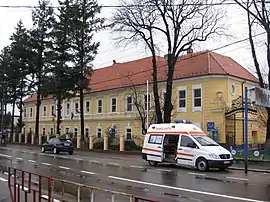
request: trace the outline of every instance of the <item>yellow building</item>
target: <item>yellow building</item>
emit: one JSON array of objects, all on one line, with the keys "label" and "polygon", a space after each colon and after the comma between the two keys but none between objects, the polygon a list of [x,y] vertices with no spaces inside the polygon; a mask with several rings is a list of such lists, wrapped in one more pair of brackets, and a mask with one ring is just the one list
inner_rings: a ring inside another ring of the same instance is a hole
[{"label": "yellow building", "polygon": [[[243,144],[243,129],[242,112],[241,110],[243,90],[245,86],[250,87],[258,84],[258,79],[231,58],[209,51],[188,54],[180,57],[175,68],[173,93],[172,100],[173,98],[174,109],[172,115],[172,120],[176,120],[183,119],[190,120],[207,132],[207,128],[208,122],[213,122],[218,134],[218,141],[223,144]],[[84,97],[85,123],[85,136],[95,136],[94,141],[97,141],[106,135],[106,130],[114,126],[116,137],[122,136],[126,139],[133,139],[138,144],[142,144],[143,138],[141,124],[138,113],[134,104],[134,98],[141,105],[142,115],[145,116],[146,98],[146,82],[149,81],[150,103],[149,102],[150,110],[149,114],[151,120],[153,114],[152,75],[151,57],[123,63],[114,62],[111,66],[94,70],[93,74],[90,81],[90,91],[86,93]],[[62,113],[63,121],[61,124],[61,133],[72,132],[76,135],[80,135],[80,120],[78,112],[79,108],[79,96],[65,101],[64,100]],[[54,123],[52,117],[55,110],[54,100],[49,97],[42,99],[40,118],[40,127],[39,134],[44,135],[53,134],[54,128]],[[265,138],[265,127],[260,125],[256,120],[256,110],[249,109],[253,114],[249,113],[249,136],[250,143],[263,143]],[[27,134],[35,129],[35,104],[36,97],[33,95],[24,101],[25,106],[24,121],[25,124],[24,133]],[[160,95],[164,95],[165,90],[166,58],[158,57],[158,75]],[[139,94],[134,97],[134,93]],[[71,117],[74,112],[73,120]]]}]

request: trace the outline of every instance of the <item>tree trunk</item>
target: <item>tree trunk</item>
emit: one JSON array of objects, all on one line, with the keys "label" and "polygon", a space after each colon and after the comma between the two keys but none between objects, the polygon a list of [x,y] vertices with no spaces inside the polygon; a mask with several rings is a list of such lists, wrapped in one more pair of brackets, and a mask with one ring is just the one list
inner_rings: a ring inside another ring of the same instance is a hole
[{"label": "tree trunk", "polygon": [[168,73],[166,83],[166,96],[164,106],[164,123],[170,123],[171,121],[171,113],[173,109],[173,106],[171,102],[172,92],[173,83],[174,65],[172,61],[171,55],[168,55]]},{"label": "tree trunk", "polygon": [[37,95],[36,108],[36,113],[35,128],[35,140],[38,136],[39,132],[39,120],[40,114],[41,98],[41,94],[40,90],[41,86],[40,85],[40,80],[39,82],[37,91]]},{"label": "tree trunk", "polygon": [[162,120],[162,114],[160,104],[158,88],[157,77],[157,66],[156,57],[154,53],[152,59],[153,71],[153,75],[152,73],[153,79],[153,90],[155,106],[156,118],[156,123],[160,123],[164,122]]},{"label": "tree trunk", "polygon": [[61,114],[62,108],[62,101],[61,99],[57,99],[57,119],[56,123],[57,121],[56,125],[57,123],[56,130],[56,134],[59,134],[60,136],[60,127],[62,120]]},{"label": "tree trunk", "polygon": [[84,143],[84,97],[83,90],[84,89],[80,88],[80,112],[81,128],[81,135],[82,147]]},{"label": "tree trunk", "polygon": [[19,118],[19,123],[20,133],[22,133],[23,121],[22,122],[23,110],[23,80],[21,81],[20,90],[20,100],[19,107],[20,105]]},{"label": "tree trunk", "polygon": [[14,135],[14,117],[15,113],[16,101],[16,90],[14,90],[14,93],[12,103],[12,110],[11,125],[11,134],[10,138],[11,138],[10,140],[11,142]]}]

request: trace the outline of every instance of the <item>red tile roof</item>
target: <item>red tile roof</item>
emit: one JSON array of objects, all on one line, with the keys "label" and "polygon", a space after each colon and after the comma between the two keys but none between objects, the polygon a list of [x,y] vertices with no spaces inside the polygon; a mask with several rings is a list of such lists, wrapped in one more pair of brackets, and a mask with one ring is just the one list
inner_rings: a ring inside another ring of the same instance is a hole
[{"label": "red tile roof", "polygon": [[[209,51],[203,51],[199,52],[185,55],[180,57],[175,67],[174,79],[180,79],[199,76],[208,75],[228,75],[240,78],[254,82],[258,82],[258,79],[252,74],[240,65],[235,61],[229,57],[222,55]],[[94,70],[92,75],[90,79],[90,92],[97,92],[107,90],[116,89],[129,86],[136,85],[145,84],[147,80],[152,81],[152,57],[145,58],[123,63],[117,63],[110,66]],[[162,57],[157,57],[158,77],[158,81],[164,81],[166,76],[166,60]],[[36,100],[36,94],[26,99],[24,102],[31,102]],[[51,99],[51,97],[43,98],[44,99]]]}]

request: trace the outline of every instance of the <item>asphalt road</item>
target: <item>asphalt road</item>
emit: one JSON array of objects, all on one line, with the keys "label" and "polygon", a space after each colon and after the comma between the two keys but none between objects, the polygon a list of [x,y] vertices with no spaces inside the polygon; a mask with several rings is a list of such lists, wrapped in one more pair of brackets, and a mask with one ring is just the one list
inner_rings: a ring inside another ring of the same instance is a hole
[{"label": "asphalt road", "polygon": [[[66,179],[77,182],[116,191],[135,194],[163,202],[172,202],[177,201],[196,202],[200,201],[204,202],[245,201],[255,202],[264,201],[270,201],[270,173],[260,173],[250,172],[246,176],[243,171],[212,171],[205,173],[201,173],[194,170],[173,167],[168,165],[155,167],[151,167],[137,156],[128,155],[128,156],[104,153],[98,153],[76,152],[71,156],[64,154],[55,155],[41,153],[39,149],[34,147],[18,146],[10,145],[6,148],[0,148],[0,165],[11,166],[31,172],[62,179]],[[109,201],[110,195],[100,192],[95,194],[97,201]],[[65,190],[70,194],[76,194],[76,187],[67,186]],[[85,189],[82,193],[83,198],[89,196],[89,191]],[[116,197],[117,201],[128,201],[128,199],[123,197]],[[55,189],[60,190],[60,184],[55,183]]]}]

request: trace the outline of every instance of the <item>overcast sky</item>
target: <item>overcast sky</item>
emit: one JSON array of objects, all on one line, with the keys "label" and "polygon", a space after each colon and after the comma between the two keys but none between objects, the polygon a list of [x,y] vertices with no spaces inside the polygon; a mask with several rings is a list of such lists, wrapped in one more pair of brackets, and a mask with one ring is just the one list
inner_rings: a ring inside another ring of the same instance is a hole
[{"label": "overcast sky", "polygon": [[[113,38],[109,30],[96,34],[95,39],[101,43],[98,54],[94,62],[94,67],[98,68],[110,65],[114,59],[118,62],[124,62],[144,57],[150,55],[145,50],[144,46],[133,46],[131,45],[125,48],[116,46],[112,38]],[[244,11],[236,5],[228,5],[223,7],[227,10],[226,22],[229,28],[229,33],[234,37],[229,39],[215,40],[210,40],[202,44],[198,47],[195,47],[195,51],[206,50],[204,49],[213,50],[225,45],[248,37],[247,32],[246,16]],[[19,20],[22,20],[26,27],[30,28],[32,24],[31,19],[31,9],[27,8],[0,8],[0,50],[11,42],[9,40],[10,35],[14,32],[14,28]],[[252,69],[253,65],[248,40],[216,51],[217,52],[231,57],[243,66],[254,73]],[[0,6],[34,6],[38,4],[38,0],[10,0],[6,1],[1,1]],[[101,15],[108,18],[112,15],[114,8],[103,8]],[[118,0],[97,0],[102,5],[118,5]],[[262,47],[263,43],[263,38],[257,38],[257,46],[260,53],[264,51]],[[57,0],[51,0],[51,3],[56,6],[58,5]],[[167,54],[165,49],[160,51],[160,55]]]}]

